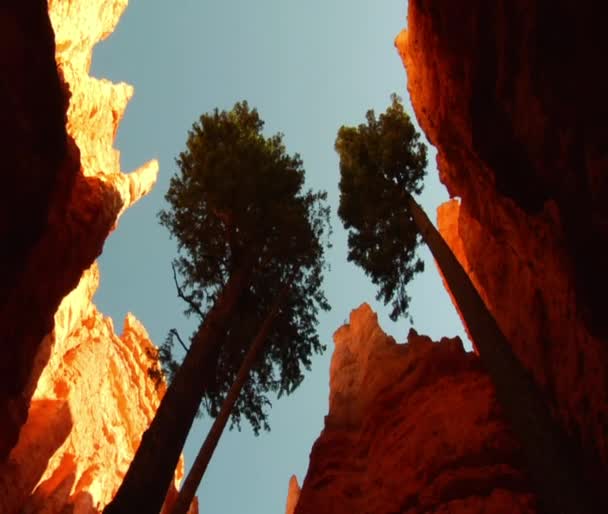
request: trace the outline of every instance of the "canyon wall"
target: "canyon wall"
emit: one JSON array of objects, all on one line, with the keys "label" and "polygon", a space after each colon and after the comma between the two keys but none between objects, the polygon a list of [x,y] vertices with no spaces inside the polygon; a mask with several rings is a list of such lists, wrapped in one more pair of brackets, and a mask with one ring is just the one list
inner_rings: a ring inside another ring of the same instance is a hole
[{"label": "canyon wall", "polygon": [[63,298],[77,286],[82,274],[100,253],[104,242],[122,212],[150,189],[155,182],[158,166],[154,160],[129,175],[120,172],[119,154],[113,147],[114,136],[132,90],[130,86],[92,78],[88,75],[93,45],[111,33],[127,1],[50,0],[37,0],[24,3],[14,2],[0,11],[1,56],[3,67],[3,87],[8,97],[2,112],[3,177],[5,182],[0,214],[3,243],[0,255],[0,328],[0,459],[4,458],[16,443],[20,428],[26,418],[30,399],[49,353],[41,357],[41,341],[53,330],[53,317]]},{"label": "canyon wall", "polygon": [[[439,227],[515,348],[585,456],[587,478],[604,484],[608,478],[608,319],[602,310],[608,278],[603,268],[608,240],[606,129],[608,77],[601,69],[608,43],[602,32],[608,6],[541,0],[442,2],[435,0],[409,0],[408,28],[395,41],[408,70],[408,86],[419,122],[437,152],[441,179],[454,199],[439,209]],[[147,376],[153,349],[141,324],[128,315],[121,336],[91,302],[99,277],[94,261],[122,212],[150,190],[157,176],[156,161],[124,175],[112,141],[133,89],[88,76],[93,46],[111,33],[127,3],[123,0],[41,0],[10,3],[0,9],[0,58],[5,105],[0,110],[3,186],[0,208],[0,502],[0,513],[96,513],[111,499],[162,394]],[[490,383],[473,354],[466,354],[456,339],[436,343],[410,332],[407,345],[399,345],[382,333],[373,314],[364,305],[336,335],[336,350],[332,359],[330,407],[324,430],[312,450],[310,468],[301,488],[292,480],[286,509],[289,514],[358,512],[391,513],[536,512],[535,500],[524,472],[520,450],[505,424]]]},{"label": "canyon wall", "polygon": [[[120,337],[115,335],[112,320],[99,313],[91,301],[100,280],[95,260],[123,212],[154,186],[159,165],[153,160],[128,175],[121,172],[119,152],[113,148],[115,134],[133,89],[129,86],[88,76],[94,44],[110,35],[127,4],[126,0],[53,0],[11,3],[0,10],[0,61],[3,65],[5,108],[1,110],[4,187],[0,215],[0,229],[4,243],[0,254],[0,513],[5,514],[99,513],[112,498],[159,403],[165,385],[156,385],[147,372],[156,365],[154,348],[141,324],[128,314]],[[180,479],[184,469],[181,463],[175,479]]]},{"label": "canyon wall", "polygon": [[376,316],[366,304],[351,313],[349,324],[340,328],[334,335],[335,347],[331,362],[329,410],[322,433],[312,448],[308,473],[299,492],[295,479],[291,479],[286,512],[290,514],[335,514],[347,512],[383,514],[449,513],[537,513],[536,502],[523,468],[521,450],[507,427],[495,398],[493,387],[475,355],[465,352],[460,339],[443,339],[437,344],[411,330],[406,344],[398,344],[380,330]]},{"label": "canyon wall", "polygon": [[[603,493],[608,476],[608,320],[604,312],[604,293],[608,285],[604,264],[608,238],[608,158],[606,152],[608,103],[605,99],[608,77],[600,64],[608,52],[608,39],[603,36],[607,7],[595,3],[549,2],[542,0],[444,2],[437,0],[409,0],[408,27],[394,41],[407,69],[408,88],[416,115],[429,141],[436,147],[439,174],[452,199],[438,209],[438,228],[473,281],[521,361],[536,379],[545,397],[584,458],[583,469],[572,469]],[[406,346],[397,346],[380,332],[372,315],[363,308],[352,314],[350,324],[338,330],[331,372],[330,408],[322,433],[312,449],[309,469],[301,489],[294,478],[290,483],[286,514],[362,512],[385,513],[505,513],[538,511],[518,447],[502,419],[488,379],[473,354],[465,355],[457,342],[446,340],[436,344],[411,333]]]},{"label": "canyon wall", "polygon": [[[149,368],[157,368],[156,350],[140,323],[131,315],[126,316],[121,337],[115,336],[112,320],[100,314],[91,301],[99,282],[99,274],[95,263],[83,276],[77,288],[64,298],[55,316],[54,331],[44,339],[42,346],[50,356],[43,369],[32,397],[27,420],[21,431],[18,443],[0,469],[0,512],[7,514],[28,513],[47,514],[63,512],[68,506],[78,513],[89,514],[100,512],[116,491],[140,441],[141,436],[154,414],[165,385],[157,386],[148,374]],[[180,467],[178,479],[184,470]]]},{"label": "canyon wall", "polygon": [[522,362],[533,374],[551,405],[585,456],[587,478],[602,484],[608,480],[608,351],[604,296],[608,281],[604,263],[608,246],[608,160],[606,152],[608,103],[605,99],[608,75],[597,67],[608,51],[608,39],[602,36],[606,8],[591,3],[510,1],[451,3],[430,0],[409,0],[408,29],[395,42],[407,68],[408,87],[416,115],[430,142],[437,148],[440,177],[454,199],[439,208],[438,226],[471,278]]}]

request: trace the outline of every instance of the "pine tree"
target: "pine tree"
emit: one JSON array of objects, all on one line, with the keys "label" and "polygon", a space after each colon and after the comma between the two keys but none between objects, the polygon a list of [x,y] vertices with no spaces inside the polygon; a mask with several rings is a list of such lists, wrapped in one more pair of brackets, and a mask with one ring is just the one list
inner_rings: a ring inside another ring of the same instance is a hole
[{"label": "pine tree", "polygon": [[341,194],[338,213],[348,231],[348,259],[364,269],[378,289],[377,299],[392,305],[391,319],[396,320],[399,316],[407,315],[410,300],[406,288],[413,277],[425,268],[416,252],[423,239],[403,199],[404,192],[420,194],[427,164],[426,148],[420,141],[419,135],[405,112],[399,98],[393,94],[391,106],[377,118],[371,109],[366,115],[367,123],[354,127],[340,127],[335,145],[340,157],[341,176],[339,185]]},{"label": "pine tree", "polygon": [[256,111],[241,101],[230,111],[216,111],[202,115],[189,133],[186,147],[177,160],[179,171],[172,179],[166,197],[170,207],[160,213],[160,220],[178,242],[179,255],[174,264],[182,279],[180,294],[188,303],[188,312],[200,317],[201,321],[183,361],[176,372],[114,500],[105,510],[105,514],[130,513],[159,514],[187,435],[202,399],[207,411],[215,416],[235,377],[247,348],[286,280],[294,280],[274,322],[263,357],[257,362],[234,411],[237,422],[242,414],[251,421],[255,430],[266,426],[265,408],[269,402],[266,393],[290,394],[303,379],[303,369],[309,368],[311,354],[322,350],[316,330],[318,312],[329,308],[322,289],[326,249],[329,245],[329,210],[325,203],[326,193],[304,190],[304,170],[300,157],[287,155],[281,133],[267,138],[262,134],[263,122]]},{"label": "pine tree", "polygon": [[391,107],[377,118],[372,110],[367,112],[367,123],[354,127],[340,127],[335,146],[340,158],[340,201],[339,214],[348,231],[349,259],[359,264],[379,287],[379,297],[386,303],[392,301],[392,318],[407,314],[410,299],[406,293],[406,287],[416,273],[423,270],[421,261],[416,257],[416,250],[422,241],[428,245],[451,291],[478,351],[480,358],[495,386],[498,399],[514,432],[521,442],[543,508],[552,513],[593,513],[599,495],[591,491],[579,472],[581,468],[580,458],[562,427],[554,418],[535,381],[515,355],[509,343],[464,270],[442,237],[412,195],[421,193],[426,164],[426,150],[397,96],[393,94]]}]

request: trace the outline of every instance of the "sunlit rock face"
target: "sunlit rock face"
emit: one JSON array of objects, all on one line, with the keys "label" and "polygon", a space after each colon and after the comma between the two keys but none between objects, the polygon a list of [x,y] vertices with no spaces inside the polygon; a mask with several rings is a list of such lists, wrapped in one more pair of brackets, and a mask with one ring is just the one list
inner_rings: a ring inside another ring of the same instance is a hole
[{"label": "sunlit rock face", "polygon": [[[88,74],[93,46],[111,33],[126,5],[126,0],[51,0],[11,3],[0,12],[0,51],[6,96],[1,122],[4,181],[0,228],[3,239],[0,267],[0,508],[1,514],[99,513],[112,498],[159,403],[165,385],[156,386],[147,373],[155,364],[155,350],[142,326],[130,315],[125,319],[121,337],[116,335],[111,320],[98,312],[91,300],[100,280],[95,260],[122,212],[150,190],[156,179],[158,164],[153,160],[131,174],[121,173],[119,154],[113,147],[114,137],[132,91],[131,86],[91,78]],[[176,478],[182,477],[181,463]]]},{"label": "sunlit rock face", "polygon": [[154,358],[156,351],[140,323],[131,314],[125,319],[121,337],[115,336],[112,320],[99,313],[91,301],[100,279],[95,265],[84,274],[78,287],[64,298],[55,316],[55,331],[44,339],[42,347],[50,347],[50,357],[43,370],[32,398],[28,419],[21,432],[18,444],[12,451],[7,462],[0,470],[0,511],[4,514],[21,513],[55,513],[69,507],[82,514],[97,513],[111,500],[139,444],[140,438],[153,416],[164,388],[162,383],[158,389],[148,374],[149,369],[158,366]]},{"label": "sunlit rock face", "polygon": [[292,475],[289,482],[288,492],[286,504],[285,514],[294,514],[296,506],[298,502],[301,490],[296,476]]},{"label": "sunlit rock face", "polygon": [[39,0],[30,2],[14,2],[3,8],[0,17],[0,56],[7,96],[2,111],[3,200],[0,204],[0,229],[3,241],[0,260],[0,459],[4,459],[17,440],[20,428],[26,418],[30,399],[51,348],[41,355],[41,342],[53,329],[53,317],[63,298],[76,287],[84,270],[90,267],[101,251],[104,242],[121,212],[152,188],[157,172],[157,163],[153,161],[128,176],[120,172],[118,152],[112,148],[114,136],[132,90],[129,86],[91,78],[88,73],[93,46],[112,31],[127,2],[110,0],[49,0]]},{"label": "sunlit rock face", "polygon": [[606,128],[608,75],[597,67],[608,51],[608,40],[605,35],[606,6],[557,1],[442,2],[437,0],[409,0],[408,29],[398,36],[396,44],[407,68],[408,87],[416,115],[430,142],[437,148],[440,177],[454,200],[439,208],[439,229],[462,263],[524,365],[529,368],[586,457],[588,478],[605,484],[608,477],[608,347],[605,294],[608,284],[605,266],[608,235],[608,163],[606,151]]},{"label": "sunlit rock face", "polygon": [[444,339],[437,344],[411,330],[407,344],[397,344],[379,328],[376,316],[366,304],[351,313],[350,322],[334,334],[335,348],[331,363],[329,412],[322,432],[312,449],[309,466],[294,514],[391,513],[416,514],[426,512],[461,514],[486,512],[537,513],[534,496],[529,492],[529,481],[522,471],[520,450],[506,426],[496,402],[493,388],[474,354],[465,352],[459,339]]},{"label": "sunlit rock face", "polygon": [[[27,416],[28,394],[24,391],[30,377],[32,364],[39,344],[52,327],[52,317],[63,296],[76,285],[81,273],[94,260],[88,246],[75,253],[65,246],[66,238],[78,243],[84,235],[73,222],[79,218],[72,193],[76,188],[88,190],[87,185],[77,179],[79,165],[77,149],[66,133],[65,125],[66,93],[55,66],[53,34],[46,9],[46,2],[15,2],[3,6],[0,15],[0,53],[4,102],[0,112],[3,187],[0,205],[0,338],[0,460],[4,458],[17,439],[19,428]],[[102,227],[109,229],[109,222],[100,216],[97,226],[91,225],[92,232]],[[80,268],[73,272],[63,270],[66,263],[69,270],[75,265]],[[84,193],[80,202],[85,203],[92,199]],[[48,280],[47,271],[54,280]]]}]

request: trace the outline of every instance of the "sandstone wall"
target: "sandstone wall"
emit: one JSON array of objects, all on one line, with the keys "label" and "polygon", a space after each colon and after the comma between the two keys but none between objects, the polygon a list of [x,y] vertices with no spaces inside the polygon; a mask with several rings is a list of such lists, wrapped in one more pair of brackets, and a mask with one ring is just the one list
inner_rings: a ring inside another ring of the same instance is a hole
[{"label": "sandstone wall", "polygon": [[493,387],[474,354],[465,352],[459,339],[444,339],[437,344],[411,330],[407,345],[398,345],[379,328],[376,316],[366,304],[351,313],[350,322],[334,334],[335,347],[331,365],[329,410],[323,431],[312,449],[309,468],[300,493],[292,478],[287,507],[288,514],[389,513],[416,514],[426,512],[451,513],[537,513],[535,500],[522,467],[520,449],[507,428],[495,399]]},{"label": "sandstone wall", "polygon": [[7,94],[6,109],[2,109],[2,130],[4,201],[0,203],[1,233],[3,240],[0,269],[0,459],[5,457],[16,442],[20,428],[26,418],[29,401],[47,357],[40,354],[40,343],[53,330],[53,317],[63,298],[76,287],[83,272],[92,265],[121,212],[147,192],[155,182],[158,166],[154,160],[128,176],[120,172],[119,153],[113,147],[114,136],[132,90],[130,86],[92,78],[88,74],[93,46],[112,31],[127,2],[123,0],[50,0],[37,0],[30,2],[13,2],[0,12],[0,32],[4,40],[0,51]]},{"label": "sandstone wall", "polygon": [[[3,244],[0,269],[0,513],[63,513],[94,514],[101,511],[116,491],[144,432],[153,416],[165,386],[158,389],[147,374],[155,351],[143,327],[130,314],[125,320],[121,337],[116,335],[111,320],[99,313],[91,301],[100,278],[94,261],[122,212],[150,190],[156,179],[158,164],[153,160],[130,174],[121,173],[119,152],[112,147],[116,132],[133,88],[88,76],[93,46],[111,33],[126,5],[126,0],[52,0],[32,2],[14,2],[0,9],[0,57],[5,75],[6,109],[2,109],[4,202],[0,203]],[[183,473],[181,464],[176,479]]]},{"label": "sandstone wall", "polygon": [[18,444],[12,451],[7,462],[0,467],[0,510],[3,514],[24,513],[62,513],[68,504],[76,512],[86,514],[99,512],[111,499],[117,489],[139,443],[141,435],[154,415],[164,384],[158,390],[148,375],[148,368],[156,367],[155,348],[141,325],[131,314],[125,319],[121,337],[115,336],[112,321],[98,312],[91,300],[100,279],[94,264],[84,275],[78,287],[64,298],[55,316],[55,330],[44,340],[42,347],[52,348],[51,355],[42,372],[33,395],[27,421],[21,432]]},{"label": "sandstone wall", "polygon": [[410,0],[407,29],[395,41],[407,69],[408,87],[417,117],[430,142],[437,148],[440,177],[454,199],[439,209],[439,228],[478,288],[522,362],[530,369],[572,436],[583,447],[589,480],[605,483],[608,478],[608,351],[604,294],[608,281],[604,268],[608,238],[608,161],[605,153],[608,76],[596,65],[608,51],[608,40],[602,36],[606,7],[590,2],[545,1],[453,2]]}]

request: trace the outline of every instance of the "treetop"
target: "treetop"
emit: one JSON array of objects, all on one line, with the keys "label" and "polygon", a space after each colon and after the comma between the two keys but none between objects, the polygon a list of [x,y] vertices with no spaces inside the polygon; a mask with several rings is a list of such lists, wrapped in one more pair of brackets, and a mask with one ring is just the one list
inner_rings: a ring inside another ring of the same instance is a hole
[{"label": "treetop", "polygon": [[188,306],[187,314],[196,314],[202,320],[235,269],[250,260],[253,272],[249,287],[242,292],[233,320],[216,355],[216,376],[202,404],[211,415],[215,415],[238,370],[241,361],[268,309],[286,281],[291,278],[292,284],[273,326],[265,352],[239,398],[232,419],[238,423],[244,414],[257,432],[260,427],[267,427],[265,409],[269,402],[266,393],[290,394],[303,379],[302,369],[310,367],[310,355],[324,350],[316,331],[318,312],[330,309],[322,289],[323,274],[326,267],[325,253],[330,244],[329,208],[326,204],[326,192],[305,189],[305,171],[299,154],[288,155],[281,133],[266,137],[262,132],[264,124],[257,111],[244,102],[237,102],[230,111],[214,111],[201,115],[189,131],[185,149],[176,160],[178,171],[172,178],[166,197],[169,207],[158,214],[161,222],[178,242],[179,256],[174,262]]},{"label": "treetop", "polygon": [[420,234],[408,210],[404,194],[421,194],[427,163],[427,152],[399,97],[393,93],[391,105],[378,118],[373,110],[366,111],[366,122],[354,127],[342,126],[338,131],[335,147],[340,159],[340,202],[338,213],[348,233],[349,260],[360,266],[378,287],[377,299],[392,305],[391,319],[395,320],[402,315],[407,316],[410,299],[406,292],[406,286],[415,274],[423,270],[423,263],[416,255],[416,250],[421,241]]}]

